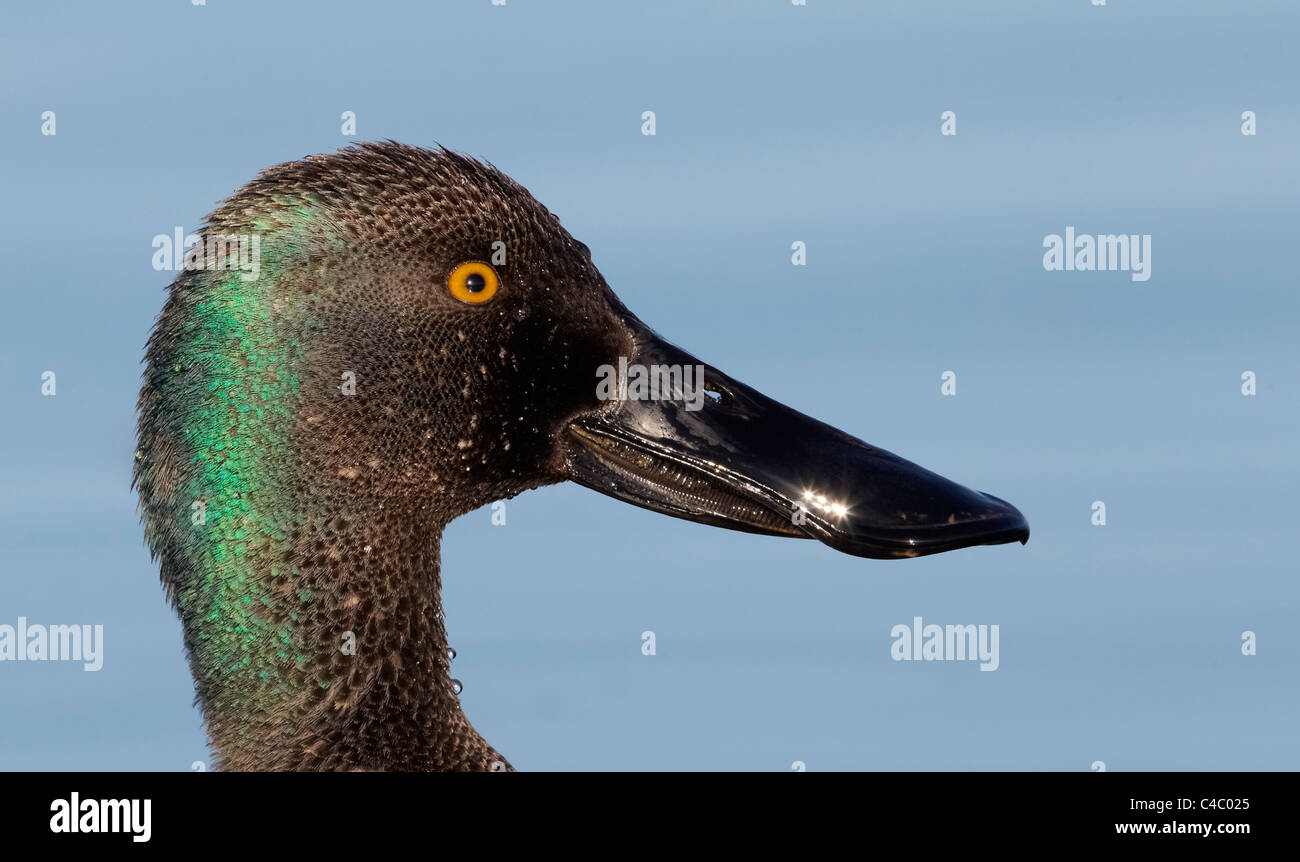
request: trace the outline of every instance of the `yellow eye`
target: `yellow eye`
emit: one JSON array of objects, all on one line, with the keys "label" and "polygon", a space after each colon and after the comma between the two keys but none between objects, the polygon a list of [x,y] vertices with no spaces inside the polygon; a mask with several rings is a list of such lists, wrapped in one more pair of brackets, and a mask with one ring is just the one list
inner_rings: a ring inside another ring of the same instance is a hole
[{"label": "yellow eye", "polygon": [[491,299],[499,289],[499,277],[490,265],[480,262],[466,262],[456,267],[449,276],[448,287],[453,296],[464,302],[475,304],[483,303]]}]

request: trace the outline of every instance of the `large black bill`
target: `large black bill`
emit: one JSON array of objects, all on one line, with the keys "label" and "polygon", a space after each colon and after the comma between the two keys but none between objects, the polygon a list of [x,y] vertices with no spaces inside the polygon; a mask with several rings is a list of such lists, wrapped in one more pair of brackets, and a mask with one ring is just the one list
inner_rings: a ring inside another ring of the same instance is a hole
[{"label": "large black bill", "polygon": [[744,531],[817,539],[847,554],[881,559],[906,558],[972,546],[1029,540],[1028,522],[1014,506],[993,496],[974,491],[782,405],[665,342],[632,317],[635,354],[601,369],[593,383],[609,406],[575,420],[567,430],[566,472],[573,481],[634,504],[688,520]]}]

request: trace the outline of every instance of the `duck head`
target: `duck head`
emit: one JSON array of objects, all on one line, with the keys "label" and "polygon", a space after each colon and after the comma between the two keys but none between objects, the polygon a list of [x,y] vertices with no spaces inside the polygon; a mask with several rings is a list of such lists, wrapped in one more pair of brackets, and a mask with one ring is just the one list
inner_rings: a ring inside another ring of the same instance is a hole
[{"label": "duck head", "polygon": [[220,765],[230,768],[339,769],[509,769],[464,719],[451,676],[439,596],[439,537],[447,522],[488,502],[566,479],[639,506],[704,524],[778,536],[814,538],[851,555],[891,559],[1028,539],[1028,523],[1010,503],[973,491],[775,402],[663,340],[622,305],[594,265],[590,253],[527,191],[494,168],[458,155],[388,143],[363,145],[270,168],[210,215],[194,265],[176,278],[147,348],[135,474],[148,541],[182,622],[199,700]]}]

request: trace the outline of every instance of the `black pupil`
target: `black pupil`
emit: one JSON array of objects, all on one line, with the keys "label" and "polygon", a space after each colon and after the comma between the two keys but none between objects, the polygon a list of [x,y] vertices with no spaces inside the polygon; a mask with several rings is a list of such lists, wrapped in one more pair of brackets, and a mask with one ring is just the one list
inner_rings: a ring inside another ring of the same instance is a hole
[{"label": "black pupil", "polygon": [[467,276],[465,283],[466,289],[473,293],[477,293],[485,289],[486,285],[484,277],[478,273],[473,273]]}]

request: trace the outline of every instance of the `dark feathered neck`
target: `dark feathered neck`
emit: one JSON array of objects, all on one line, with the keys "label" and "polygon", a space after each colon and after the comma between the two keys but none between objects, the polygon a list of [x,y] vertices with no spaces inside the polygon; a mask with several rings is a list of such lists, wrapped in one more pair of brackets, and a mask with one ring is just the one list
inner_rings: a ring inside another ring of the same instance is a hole
[{"label": "dark feathered neck", "polygon": [[[393,511],[364,520],[323,519],[309,535],[298,535],[298,564],[267,586],[271,601],[265,615],[297,625],[293,640],[306,653],[278,666],[280,686],[269,686],[255,673],[205,674],[199,682],[209,730],[225,769],[353,770],[490,770],[506,763],[474,730],[462,712],[452,681],[440,595],[438,535],[419,531],[419,513]],[[203,619],[186,620],[187,638],[203,639],[212,632]]]},{"label": "dark feathered neck", "polygon": [[[429,508],[428,465],[403,463],[398,454],[370,450],[376,436],[357,432],[381,420],[388,397],[350,398],[340,395],[335,369],[347,367],[326,341],[315,347],[309,331],[322,320],[307,304],[299,316],[284,311],[285,282],[272,278],[250,283],[204,275],[179,279],[148,348],[136,470],[148,540],[182,622],[197,694],[220,765],[232,769],[489,769],[502,758],[489,748],[466,721],[451,683],[440,599],[439,538],[449,513]],[[404,477],[420,477],[407,488]]]}]

